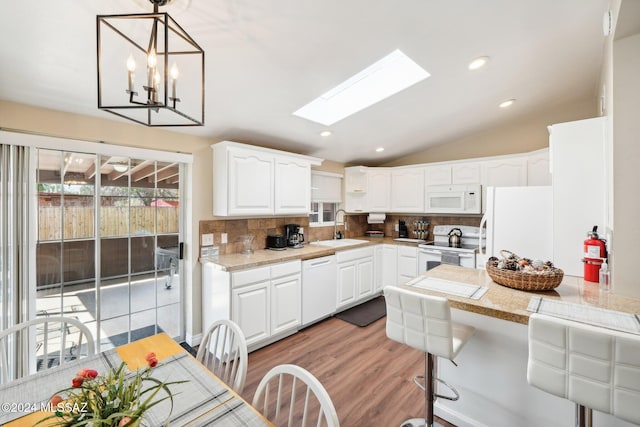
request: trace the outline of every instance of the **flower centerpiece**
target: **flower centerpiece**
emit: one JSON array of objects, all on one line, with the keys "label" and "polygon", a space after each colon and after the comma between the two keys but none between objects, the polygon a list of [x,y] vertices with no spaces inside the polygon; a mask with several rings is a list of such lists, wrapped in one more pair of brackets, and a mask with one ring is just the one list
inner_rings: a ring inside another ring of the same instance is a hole
[{"label": "flower centerpiece", "polygon": [[[132,373],[127,370],[124,362],[116,369],[112,369],[104,375],[99,375],[96,370],[84,368],[77,372],[76,376],[71,380],[71,386],[57,392],[51,399],[50,404],[54,414],[43,419],[38,424],[48,421],[47,426],[75,426],[98,427],[115,426],[119,427],[130,426],[138,426],[143,418],[145,411],[165,400],[169,400],[173,410],[173,396],[169,389],[169,385],[181,383],[186,381],[163,382],[151,376],[153,368],[159,363],[155,353],[149,353],[146,357],[148,365],[143,369],[139,369]],[[167,394],[160,397],[158,393],[163,389]]]}]

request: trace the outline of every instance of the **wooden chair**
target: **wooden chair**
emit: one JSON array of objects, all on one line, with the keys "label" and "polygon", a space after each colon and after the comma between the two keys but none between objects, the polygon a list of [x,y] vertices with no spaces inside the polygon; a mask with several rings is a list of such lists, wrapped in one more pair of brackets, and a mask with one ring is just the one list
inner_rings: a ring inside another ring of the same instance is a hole
[{"label": "wooden chair", "polygon": [[[453,323],[451,319],[451,313],[447,298],[428,295],[393,286],[385,286],[384,293],[387,310],[386,333],[390,339],[425,352],[425,375],[414,376],[414,382],[425,392],[425,418],[413,418],[403,422],[400,427],[411,427],[424,426],[431,427],[441,424],[434,423],[434,402],[437,397],[454,401],[459,399],[459,395],[455,388],[436,377],[436,357],[441,357],[453,361],[466,342],[470,339],[475,332],[475,328],[467,325]],[[436,394],[435,387],[435,380],[446,386],[453,392],[454,396]],[[424,379],[424,386],[420,384],[419,379]]]},{"label": "wooden chair", "polygon": [[248,355],[246,339],[241,329],[235,322],[228,320],[220,320],[213,323],[206,332],[200,345],[197,352],[196,359],[204,365],[223,381],[239,394],[243,391],[247,373],[248,361]]},{"label": "wooden chair", "polygon": [[0,332],[0,384],[4,384],[35,372],[34,366],[37,366],[28,359],[34,355],[44,361],[38,366],[36,370],[45,370],[51,367],[61,365],[67,361],[95,354],[95,345],[93,336],[89,329],[78,319],[58,316],[42,317],[18,324]]},{"label": "wooden chair", "polygon": [[[273,367],[262,379],[255,392],[252,405],[263,413],[265,417],[278,426],[298,427],[326,425],[328,427],[339,427],[339,420],[334,406],[329,395],[323,386],[313,375],[303,368],[295,365],[286,364]],[[276,390],[275,397],[270,394],[272,385]]]},{"label": "wooden chair", "polygon": [[590,426],[592,422],[592,409],[608,414],[635,424],[640,424],[640,411],[637,407],[640,403],[640,335],[626,333],[536,313],[530,316],[528,332],[529,346],[527,373],[527,382],[539,389],[559,397],[567,399],[576,404],[575,426]]}]

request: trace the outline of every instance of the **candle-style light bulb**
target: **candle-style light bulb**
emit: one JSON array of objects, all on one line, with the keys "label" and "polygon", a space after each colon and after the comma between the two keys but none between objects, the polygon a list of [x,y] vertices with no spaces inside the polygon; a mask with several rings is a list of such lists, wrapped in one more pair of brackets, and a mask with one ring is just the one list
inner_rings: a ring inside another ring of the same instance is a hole
[{"label": "candle-style light bulb", "polygon": [[131,53],[126,62],[126,64],[128,72],[128,90],[129,92],[133,92],[134,88],[134,72],[136,67],[136,63]]},{"label": "candle-style light bulb", "polygon": [[156,70],[154,75],[153,84],[153,90],[154,88],[153,97],[153,101],[157,103],[157,97],[158,95],[160,82],[161,78],[160,73]]},{"label": "candle-style light bulb", "polygon": [[172,85],[172,98],[177,98],[176,93],[176,82],[179,76],[179,70],[176,63],[174,62],[170,70],[171,81]]},{"label": "candle-style light bulb", "polygon": [[154,81],[153,81],[156,70],[157,60],[155,49],[152,49],[147,56],[147,85],[149,88],[153,88]]}]

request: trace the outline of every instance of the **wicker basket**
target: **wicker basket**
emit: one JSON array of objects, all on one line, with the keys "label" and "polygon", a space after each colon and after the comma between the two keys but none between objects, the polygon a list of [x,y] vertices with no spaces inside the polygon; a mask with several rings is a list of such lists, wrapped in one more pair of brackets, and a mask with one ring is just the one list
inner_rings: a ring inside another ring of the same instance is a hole
[{"label": "wicker basket", "polygon": [[[493,281],[501,285],[512,288],[527,291],[546,291],[551,290],[559,286],[562,281],[564,273],[561,269],[555,268],[551,268],[543,273],[538,274],[532,273],[528,273],[497,268],[498,258],[492,258],[486,264],[486,270]],[[518,259],[520,258],[511,252],[507,251],[501,251],[502,254],[508,253]]]}]

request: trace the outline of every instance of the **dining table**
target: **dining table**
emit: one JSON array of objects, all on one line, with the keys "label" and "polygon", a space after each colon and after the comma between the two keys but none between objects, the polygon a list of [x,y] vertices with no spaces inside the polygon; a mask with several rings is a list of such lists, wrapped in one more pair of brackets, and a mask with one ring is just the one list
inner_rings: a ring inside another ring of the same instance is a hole
[{"label": "dining table", "polygon": [[[100,374],[119,367],[123,361],[131,373],[148,366],[147,355],[151,352],[155,353],[158,363],[154,368],[153,377],[164,382],[180,382],[169,385],[172,396],[173,408],[169,398],[146,411],[142,425],[157,426],[236,426],[253,427],[274,426],[266,418],[164,332],[145,338],[80,359],[74,360],[57,367],[42,371],[0,386],[0,427],[30,426],[53,414],[46,409],[51,398],[57,391],[71,386],[71,380],[78,370],[85,368],[95,370]],[[55,417],[38,425],[46,426],[56,421]]]}]

